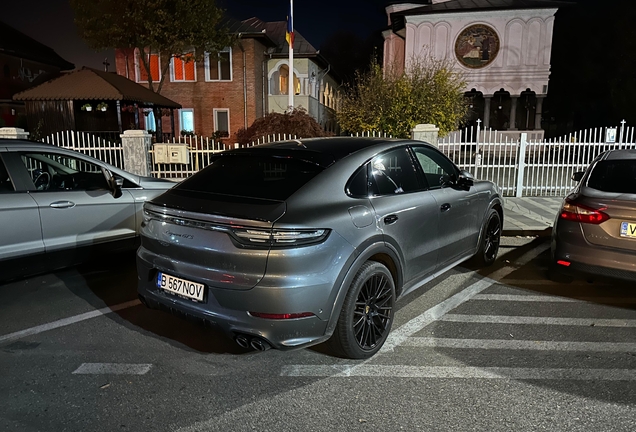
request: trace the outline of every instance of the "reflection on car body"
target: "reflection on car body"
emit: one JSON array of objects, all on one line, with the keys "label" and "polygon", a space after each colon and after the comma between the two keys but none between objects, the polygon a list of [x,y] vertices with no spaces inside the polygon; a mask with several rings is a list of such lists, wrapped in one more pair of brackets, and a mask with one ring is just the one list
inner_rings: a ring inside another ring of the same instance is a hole
[{"label": "reflection on car body", "polygon": [[[476,180],[458,168],[437,149],[422,142],[364,138],[299,139],[228,151],[212,156],[211,165],[145,205],[137,263],[140,299],[151,308],[162,308],[203,321],[219,324],[241,347],[287,349],[307,346],[329,340],[334,352],[350,358],[366,358],[376,353],[385,341],[393,321],[395,300],[472,256],[481,265],[491,264],[496,258],[503,219],[502,202],[495,184]],[[203,296],[195,289],[179,289],[184,284],[203,284]],[[164,287],[165,277],[177,282],[177,290]]]},{"label": "reflection on car body", "polygon": [[0,211],[0,224],[4,233],[0,238],[0,262],[2,279],[25,275],[78,262],[90,252],[100,249],[134,247],[137,242],[143,201],[158,195],[175,184],[171,182],[137,176],[95,159],[70,150],[35,142],[5,139],[0,141],[0,199],[3,205]]}]

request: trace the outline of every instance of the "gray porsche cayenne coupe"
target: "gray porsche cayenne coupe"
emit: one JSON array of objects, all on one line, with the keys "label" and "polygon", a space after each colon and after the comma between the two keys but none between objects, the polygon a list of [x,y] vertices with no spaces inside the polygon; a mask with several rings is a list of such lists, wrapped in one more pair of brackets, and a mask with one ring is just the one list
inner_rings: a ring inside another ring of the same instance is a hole
[{"label": "gray porsche cayenne coupe", "polygon": [[474,180],[434,147],[422,142],[373,138],[324,138],[287,141],[215,154],[209,166],[167,192],[145,204],[138,258],[139,295],[144,304],[223,328],[241,347],[261,350],[303,347],[327,341],[335,355],[351,358],[368,358],[379,350],[388,336],[394,316],[396,300],[470,257],[482,265],[490,265],[496,258],[503,219],[502,200],[494,183]]}]

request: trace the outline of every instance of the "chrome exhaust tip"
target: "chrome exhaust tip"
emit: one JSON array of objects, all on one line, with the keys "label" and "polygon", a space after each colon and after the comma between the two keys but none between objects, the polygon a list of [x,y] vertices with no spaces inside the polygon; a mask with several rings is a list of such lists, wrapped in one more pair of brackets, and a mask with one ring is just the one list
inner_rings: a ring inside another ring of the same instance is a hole
[{"label": "chrome exhaust tip", "polygon": [[235,341],[241,348],[248,349],[250,348],[250,342],[249,342],[247,337],[243,335],[239,335],[235,337]]},{"label": "chrome exhaust tip", "polygon": [[255,350],[260,351],[265,351],[271,348],[271,347],[268,343],[261,339],[257,338],[252,338],[250,342],[250,346]]}]

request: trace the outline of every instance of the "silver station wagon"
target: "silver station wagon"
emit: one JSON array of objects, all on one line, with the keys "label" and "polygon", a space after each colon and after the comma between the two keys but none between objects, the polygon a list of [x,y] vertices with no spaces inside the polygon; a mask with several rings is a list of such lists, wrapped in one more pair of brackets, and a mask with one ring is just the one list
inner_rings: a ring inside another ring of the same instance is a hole
[{"label": "silver station wagon", "polygon": [[263,350],[304,347],[328,340],[334,354],[350,358],[369,358],[381,348],[391,328],[396,300],[470,257],[483,265],[492,264],[497,255],[503,218],[502,203],[497,187],[491,182],[474,180],[435,148],[422,142],[365,138],[325,138],[288,141],[223,152],[213,157],[211,165],[162,195],[145,203],[138,260],[139,295],[144,304],[222,327],[241,347]]},{"label": "silver station wagon", "polygon": [[137,247],[142,208],[144,200],[155,197],[174,185],[173,182],[137,176],[80,153],[50,145],[23,140],[0,139],[0,269],[0,280],[10,279],[81,262],[91,257],[94,252],[118,250]]}]

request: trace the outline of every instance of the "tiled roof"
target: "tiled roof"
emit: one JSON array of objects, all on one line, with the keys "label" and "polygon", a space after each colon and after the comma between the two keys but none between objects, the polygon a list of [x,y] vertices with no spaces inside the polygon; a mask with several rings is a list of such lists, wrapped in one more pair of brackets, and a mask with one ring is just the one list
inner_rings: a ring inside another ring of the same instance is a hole
[{"label": "tiled roof", "polygon": [[28,101],[41,100],[115,100],[135,102],[145,106],[155,106],[167,108],[181,108],[181,105],[144,87],[123,76],[109,72],[105,72],[85,67],[79,70],[68,73],[30,89],[14,95],[14,100]]},{"label": "tiled roof", "polygon": [[39,62],[49,65],[56,66],[63,70],[73,69],[74,65],[61,57],[51,48],[31,38],[8,25],[0,21],[0,52],[5,54]]},{"label": "tiled roof", "polygon": [[[459,11],[498,10],[530,9],[545,8],[552,8],[567,5],[572,5],[572,2],[564,1],[540,0],[451,0],[449,1],[425,5],[395,13],[398,15],[419,15],[443,12]],[[402,2],[406,4],[410,3],[409,0]],[[397,2],[392,2],[392,4],[400,4]]]},{"label": "tiled roof", "polygon": [[[288,55],[289,51],[288,44],[286,40],[286,31],[287,25],[286,21],[266,22],[254,17],[243,21],[245,24],[260,31],[265,30],[265,34],[275,43],[276,47],[275,54],[284,55]],[[318,54],[318,52],[296,29],[294,32],[294,56],[314,56]]]}]

